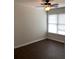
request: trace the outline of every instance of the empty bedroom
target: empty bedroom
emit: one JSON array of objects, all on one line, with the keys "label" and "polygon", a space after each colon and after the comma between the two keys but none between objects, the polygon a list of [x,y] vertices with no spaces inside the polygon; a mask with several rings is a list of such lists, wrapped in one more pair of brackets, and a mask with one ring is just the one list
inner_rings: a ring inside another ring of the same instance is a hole
[{"label": "empty bedroom", "polygon": [[14,3],[14,59],[65,59],[65,0],[15,0]]}]

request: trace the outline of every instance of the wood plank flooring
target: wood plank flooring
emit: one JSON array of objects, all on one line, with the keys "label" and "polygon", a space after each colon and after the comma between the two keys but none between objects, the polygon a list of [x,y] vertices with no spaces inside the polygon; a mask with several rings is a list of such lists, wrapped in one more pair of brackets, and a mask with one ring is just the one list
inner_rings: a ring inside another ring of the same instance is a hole
[{"label": "wood plank flooring", "polygon": [[65,59],[65,52],[64,45],[65,44],[61,43],[48,39],[44,39],[46,40],[42,40],[38,42],[25,46],[24,46],[20,48],[15,49],[14,52],[14,59]]}]

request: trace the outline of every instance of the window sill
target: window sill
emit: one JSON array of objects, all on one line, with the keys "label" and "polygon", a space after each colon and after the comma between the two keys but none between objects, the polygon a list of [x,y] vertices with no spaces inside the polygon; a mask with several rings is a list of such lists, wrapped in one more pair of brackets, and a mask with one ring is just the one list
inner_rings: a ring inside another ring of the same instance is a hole
[{"label": "window sill", "polygon": [[63,34],[53,33],[49,32],[47,33],[52,35],[53,34],[62,36],[66,36]]}]

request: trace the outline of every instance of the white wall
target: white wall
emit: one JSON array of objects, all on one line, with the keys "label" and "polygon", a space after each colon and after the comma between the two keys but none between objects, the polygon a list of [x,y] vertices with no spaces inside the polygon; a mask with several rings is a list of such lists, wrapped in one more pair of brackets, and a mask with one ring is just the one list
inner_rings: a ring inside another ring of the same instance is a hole
[{"label": "white wall", "polygon": [[46,14],[43,10],[34,8],[27,6],[27,4],[24,4],[20,2],[19,4],[19,2],[15,2],[14,6],[15,4],[14,10],[15,8],[14,13],[14,38],[15,36],[14,45],[15,47],[21,45],[32,41],[41,39],[45,37],[46,35],[46,30],[47,32],[46,27],[46,22],[47,24],[46,19]]},{"label": "white wall", "polygon": [[60,7],[62,8],[53,9],[48,12],[50,14],[54,14],[65,13],[65,7]]},{"label": "white wall", "polygon": [[64,43],[65,41],[65,36],[63,35],[52,33],[48,33],[47,39],[48,38],[52,40],[58,41]]}]

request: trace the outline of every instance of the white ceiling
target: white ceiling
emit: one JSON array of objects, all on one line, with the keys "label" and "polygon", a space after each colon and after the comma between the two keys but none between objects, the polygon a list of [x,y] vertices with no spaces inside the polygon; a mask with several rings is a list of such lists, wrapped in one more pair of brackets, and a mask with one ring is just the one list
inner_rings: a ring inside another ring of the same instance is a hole
[{"label": "white ceiling", "polygon": [[[31,7],[35,6],[33,7],[37,6],[41,6],[41,2],[42,3],[44,2],[41,0],[15,0],[15,2],[17,2],[25,4],[28,6],[33,6]],[[51,0],[51,2],[50,0],[51,4],[58,3],[59,5],[59,7],[64,7],[65,5],[65,0]]]}]

